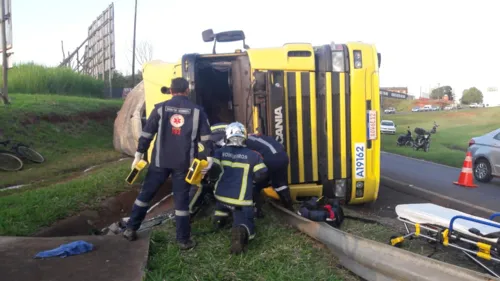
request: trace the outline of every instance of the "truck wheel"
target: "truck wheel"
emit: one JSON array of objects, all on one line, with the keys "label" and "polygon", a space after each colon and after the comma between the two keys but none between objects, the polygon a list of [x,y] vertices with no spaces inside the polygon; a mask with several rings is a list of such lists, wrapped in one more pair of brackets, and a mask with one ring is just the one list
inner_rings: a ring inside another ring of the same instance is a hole
[{"label": "truck wheel", "polygon": [[492,174],[491,166],[488,160],[484,159],[480,159],[475,162],[473,171],[475,179],[481,182],[487,183],[491,181],[493,177]]}]

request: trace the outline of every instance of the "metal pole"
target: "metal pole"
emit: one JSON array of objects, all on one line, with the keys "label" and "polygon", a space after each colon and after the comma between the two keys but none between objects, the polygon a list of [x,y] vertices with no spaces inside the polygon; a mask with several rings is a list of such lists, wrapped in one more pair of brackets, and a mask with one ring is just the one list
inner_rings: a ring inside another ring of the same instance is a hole
[{"label": "metal pole", "polygon": [[135,4],[134,21],[133,43],[132,66],[132,88],[136,87],[135,86],[135,61],[136,43],[136,31],[137,13],[137,0],[135,0]]},{"label": "metal pole", "polygon": [[8,61],[6,33],[6,29],[5,25],[6,19],[5,12],[5,0],[1,0],[1,8],[0,12],[2,17],[1,22],[2,43],[3,71],[3,84],[2,97],[4,104],[9,104],[8,91]]}]

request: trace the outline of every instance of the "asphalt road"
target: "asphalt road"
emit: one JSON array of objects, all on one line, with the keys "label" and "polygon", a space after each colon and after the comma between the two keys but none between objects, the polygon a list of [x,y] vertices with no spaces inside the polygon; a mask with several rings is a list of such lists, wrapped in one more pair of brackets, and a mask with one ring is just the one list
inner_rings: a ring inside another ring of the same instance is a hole
[{"label": "asphalt road", "polygon": [[[477,188],[467,188],[455,185],[453,182],[458,180],[460,169],[406,157],[394,154],[382,152],[381,157],[381,175],[392,179],[406,183],[437,193],[478,206],[500,212],[500,181],[494,180],[488,184],[476,182]],[[380,194],[384,193],[381,188]]]}]

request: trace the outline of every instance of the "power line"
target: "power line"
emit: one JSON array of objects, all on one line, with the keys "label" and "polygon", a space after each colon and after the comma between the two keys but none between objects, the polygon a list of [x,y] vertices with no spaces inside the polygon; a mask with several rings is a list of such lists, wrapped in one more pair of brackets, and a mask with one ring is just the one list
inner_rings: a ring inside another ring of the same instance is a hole
[{"label": "power line", "polygon": [[135,0],[134,22],[133,41],[132,60],[132,84],[134,88],[135,86],[135,62],[136,44],[136,31],[137,13],[137,0]]}]

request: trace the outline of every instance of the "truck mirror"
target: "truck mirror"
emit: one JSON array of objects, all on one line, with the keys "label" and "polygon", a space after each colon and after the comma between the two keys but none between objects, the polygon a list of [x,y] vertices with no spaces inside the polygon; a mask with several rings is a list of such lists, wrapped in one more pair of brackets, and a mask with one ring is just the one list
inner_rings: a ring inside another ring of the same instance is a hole
[{"label": "truck mirror", "polygon": [[212,29],[208,29],[202,32],[202,37],[204,42],[210,42],[214,41],[215,37],[215,35]]}]

